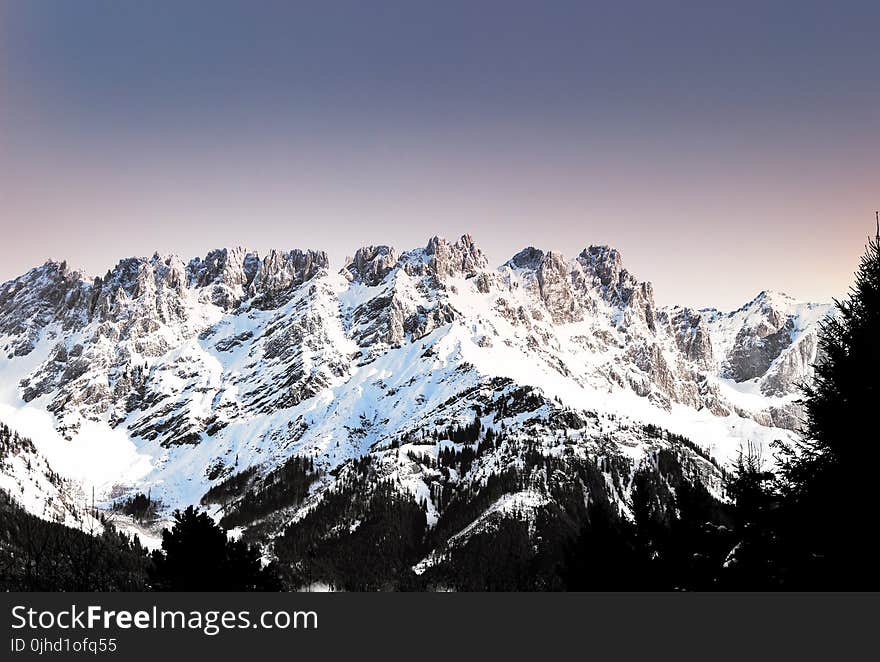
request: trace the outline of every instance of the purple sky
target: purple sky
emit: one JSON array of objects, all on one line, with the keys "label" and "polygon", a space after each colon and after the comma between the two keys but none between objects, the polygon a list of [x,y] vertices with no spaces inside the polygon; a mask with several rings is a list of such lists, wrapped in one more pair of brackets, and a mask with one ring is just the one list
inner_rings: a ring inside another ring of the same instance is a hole
[{"label": "purple sky", "polygon": [[825,299],[845,293],[880,202],[880,2],[738,2],[712,8],[705,2],[258,2],[59,2],[0,0],[0,281],[53,257],[101,274],[120,257],[172,251],[189,258],[221,245],[325,249],[336,267],[361,244],[388,243],[402,249],[422,245],[434,233],[452,238],[469,231],[496,264],[528,244],[575,255],[587,244],[614,244],[636,275],[653,281],[659,302],[736,307],[763,289],[778,289],[805,299]]}]

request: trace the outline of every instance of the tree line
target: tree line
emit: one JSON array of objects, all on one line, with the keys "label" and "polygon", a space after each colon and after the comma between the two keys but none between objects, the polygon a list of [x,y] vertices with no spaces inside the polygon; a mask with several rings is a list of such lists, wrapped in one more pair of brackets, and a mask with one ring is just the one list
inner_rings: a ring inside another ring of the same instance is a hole
[{"label": "tree line", "polygon": [[27,512],[5,491],[0,490],[0,591],[258,591],[281,590],[283,586],[276,565],[263,565],[259,548],[240,541],[230,540],[226,532],[205,513],[191,507],[175,513],[172,527],[163,531],[161,548],[150,553],[135,536],[127,536],[105,521],[100,532],[90,532],[39,518]]}]

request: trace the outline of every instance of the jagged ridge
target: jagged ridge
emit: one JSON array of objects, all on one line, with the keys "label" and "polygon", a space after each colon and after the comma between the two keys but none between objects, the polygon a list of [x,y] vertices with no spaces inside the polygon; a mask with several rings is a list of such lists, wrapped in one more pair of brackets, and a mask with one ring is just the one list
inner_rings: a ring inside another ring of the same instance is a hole
[{"label": "jagged ridge", "polygon": [[[60,263],[48,263],[0,287],[0,372],[18,387],[6,413],[29,408],[51,412],[61,435],[75,440],[85,420],[123,431],[149,460],[149,472],[120,474],[116,485],[98,486],[104,492],[150,488],[170,507],[197,502],[209,487],[251,466],[266,474],[293,456],[309,457],[321,473],[306,503],[286,512],[279,521],[304,516],[359,458],[373,457],[382,478],[395,477],[401,490],[425,500],[429,524],[444,516],[431,467],[398,452],[420,435],[471,422],[481,411],[481,426],[514,436],[454,480],[456,486],[478,484],[518,460],[528,436],[549,456],[624,457],[638,465],[657,451],[656,442],[634,431],[647,421],[691,437],[723,462],[741,441],[782,438],[797,426],[796,383],[809,375],[816,349],[816,325],[830,308],[765,293],[735,312],[656,307],[652,286],[626,270],[617,249],[591,245],[574,258],[529,247],[495,270],[468,235],[452,243],[434,236],[424,248],[398,254],[388,246],[364,246],[335,274],[323,252],[271,251],[264,256],[245,249],[223,249],[185,263],[175,256],[125,259],[103,277],[90,279]],[[537,486],[524,501],[541,505],[553,501],[551,485]],[[515,413],[500,401],[512,395],[530,405]],[[626,489],[613,497],[626,509]]]}]

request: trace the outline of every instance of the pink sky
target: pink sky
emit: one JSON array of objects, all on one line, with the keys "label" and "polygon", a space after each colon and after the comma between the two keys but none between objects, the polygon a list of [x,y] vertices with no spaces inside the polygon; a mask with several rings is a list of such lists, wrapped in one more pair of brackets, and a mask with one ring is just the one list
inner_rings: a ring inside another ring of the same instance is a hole
[{"label": "pink sky", "polygon": [[763,289],[781,290],[802,299],[823,300],[845,293],[880,204],[880,103],[875,68],[880,48],[864,13],[836,14],[829,24],[822,3],[803,7],[799,22],[772,20],[765,2],[721,17],[708,10],[680,16],[628,14],[583,15],[585,8],[546,10],[538,15],[469,12],[466,22],[453,15],[364,15],[348,25],[341,17],[286,15],[280,5],[271,16],[242,15],[243,5],[202,16],[197,7],[156,13],[145,6],[110,12],[88,3],[54,12],[31,3],[10,3],[0,12],[0,282],[52,258],[101,274],[123,256],[171,252],[190,258],[221,246],[324,249],[336,267],[360,245],[383,243],[409,250],[436,234],[453,238],[468,231],[497,265],[528,244],[574,256],[587,244],[613,244],[636,276],[653,281],[659,303],[735,308]]}]

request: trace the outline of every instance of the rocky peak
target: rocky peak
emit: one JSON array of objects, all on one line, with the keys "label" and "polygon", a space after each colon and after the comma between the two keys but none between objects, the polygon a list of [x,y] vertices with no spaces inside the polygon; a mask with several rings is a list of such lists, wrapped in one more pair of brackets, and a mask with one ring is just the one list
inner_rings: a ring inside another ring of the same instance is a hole
[{"label": "rocky peak", "polygon": [[534,274],[540,295],[554,322],[561,323],[576,321],[583,316],[582,301],[575,294],[572,288],[571,269],[568,260],[559,253],[547,252],[542,255]]},{"label": "rocky peak", "polygon": [[387,274],[397,265],[397,257],[393,248],[383,245],[377,246],[366,246],[358,249],[353,258],[346,258],[346,264],[340,272],[349,282],[361,283],[368,286],[375,286],[382,282]]},{"label": "rocky peak", "polygon": [[163,256],[155,253],[151,261],[157,283],[169,289],[171,289],[180,293],[186,286],[187,280],[186,265],[180,257],[174,254]]},{"label": "rocky peak", "polygon": [[558,277],[568,280],[572,268],[566,257],[559,253],[550,251],[544,251],[531,246],[521,250],[502,266],[525,271],[534,272],[536,278],[540,281],[554,280]]},{"label": "rocky peak", "polygon": [[778,356],[793,343],[796,317],[792,308],[793,301],[786,295],[768,291],[762,291],[750,302],[727,316],[739,326],[722,368],[722,374],[739,382],[750,380],[763,375]]},{"label": "rocky peak", "polygon": [[218,284],[232,288],[236,287],[245,288],[254,280],[259,263],[259,258],[257,254],[241,247],[231,248],[226,248],[211,250],[204,259],[196,258],[192,259],[187,266],[190,287],[204,287],[209,285]]},{"label": "rocky peak", "polygon": [[456,242],[451,243],[442,238],[436,236],[431,238],[423,251],[428,258],[428,269],[441,278],[445,276],[474,275],[478,272],[487,269],[488,261],[483,253],[476,245],[470,235],[464,234]]},{"label": "rocky peak", "polygon": [[131,298],[135,298],[140,294],[143,283],[147,276],[148,271],[150,271],[149,264],[145,258],[129,257],[119,261],[114,268],[108,271],[102,281],[102,287],[106,289],[121,290]]},{"label": "rocky peak", "polygon": [[66,328],[72,325],[88,295],[89,285],[83,279],[82,273],[69,268],[66,262],[47,261],[43,266],[32,269],[22,276],[0,285],[0,333],[18,337],[6,350],[8,355],[26,355],[31,351],[41,328],[53,321],[58,321]]},{"label": "rocky peak", "polygon": [[523,287],[541,301],[555,323],[571,322],[581,318],[583,313],[582,304],[575,295],[572,286],[572,264],[560,253],[546,252],[531,246],[521,250],[502,266],[517,271]]},{"label": "rocky peak", "polygon": [[618,250],[604,245],[596,246],[591,245],[580,253],[578,257],[579,262],[595,274],[600,284],[605,287],[617,287],[622,283],[622,276],[629,274],[623,267],[622,259]]},{"label": "rocky peak", "polygon": [[757,295],[753,300],[744,306],[741,310],[751,310],[759,313],[770,326],[778,328],[782,324],[790,308],[795,304],[795,300],[783,293],[768,290],[764,290]]},{"label": "rocky peak", "polygon": [[564,323],[582,319],[584,314],[595,309],[597,298],[624,310],[624,314],[617,319],[626,326],[634,319],[639,319],[653,331],[655,322],[655,310],[652,285],[647,282],[640,282],[623,267],[620,253],[615,249],[604,246],[589,246],[573,261],[558,253],[546,252],[533,247],[526,247],[502,266],[519,271],[522,286],[533,291],[543,302],[555,323]]},{"label": "rocky peak", "polygon": [[593,285],[599,288],[604,299],[613,305],[626,308],[629,313],[624,319],[635,317],[640,319],[653,331],[655,327],[655,307],[652,284],[647,281],[639,281],[634,275],[624,268],[620,251],[607,246],[595,246],[591,245],[580,253],[577,259],[583,270],[586,278],[592,277]]},{"label": "rocky peak", "polygon": [[272,249],[262,259],[257,252],[238,247],[230,249],[218,249],[211,251],[204,259],[194,258],[187,266],[190,287],[199,288],[211,287],[211,301],[225,309],[234,308],[246,297],[257,297],[263,307],[279,302],[278,295],[311,279],[320,271],[329,267],[329,260],[325,251],[304,251],[297,249],[286,252]]},{"label": "rocky peak", "polygon": [[321,271],[329,267],[329,260],[327,254],[323,251],[302,251],[298,249],[287,252],[278,251],[273,249],[260,261],[257,257],[252,267],[257,267],[252,289],[254,294],[272,294],[295,287],[311,279]]},{"label": "rocky peak", "polygon": [[120,260],[114,268],[108,271],[103,278],[96,278],[93,284],[95,291],[93,296],[106,298],[112,296],[119,296],[122,292],[127,298],[135,299],[145,295],[153,295],[157,290],[169,289],[181,292],[186,285],[187,279],[186,268],[181,259],[175,255],[161,256],[156,252],[151,258],[133,257]]},{"label": "rocky peak", "polygon": [[47,261],[42,266],[32,269],[23,275],[17,278],[0,285],[0,309],[26,298],[41,300],[52,305],[59,305],[63,303],[71,289],[77,288],[82,282],[83,276],[79,271],[71,270],[65,262]]},{"label": "rocky peak", "polygon": [[522,269],[537,270],[540,266],[544,257],[544,251],[531,246],[525,248],[512,257],[504,266],[508,266],[513,268]]}]

